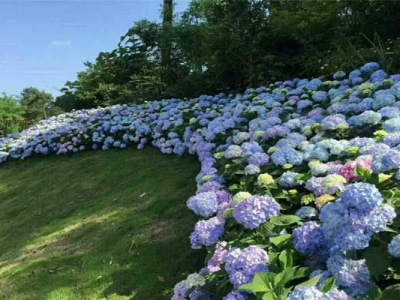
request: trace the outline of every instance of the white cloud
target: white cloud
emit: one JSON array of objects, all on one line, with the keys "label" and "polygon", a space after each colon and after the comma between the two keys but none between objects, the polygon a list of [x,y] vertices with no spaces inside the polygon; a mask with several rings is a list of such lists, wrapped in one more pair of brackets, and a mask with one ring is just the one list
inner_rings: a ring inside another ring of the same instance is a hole
[{"label": "white cloud", "polygon": [[64,41],[56,40],[51,42],[51,45],[55,47],[67,47],[71,46],[71,41],[68,40]]}]

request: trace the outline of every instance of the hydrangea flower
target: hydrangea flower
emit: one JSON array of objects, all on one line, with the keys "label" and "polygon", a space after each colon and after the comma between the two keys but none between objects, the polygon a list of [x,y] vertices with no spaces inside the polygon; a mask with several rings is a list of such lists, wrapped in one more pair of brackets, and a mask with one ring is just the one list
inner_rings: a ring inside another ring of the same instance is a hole
[{"label": "hydrangea flower", "polygon": [[248,295],[247,297],[246,293],[238,291],[235,291],[230,293],[223,298],[223,300],[248,300]]},{"label": "hydrangea flower", "polygon": [[311,218],[316,217],[318,216],[318,212],[315,208],[308,206],[302,206],[295,214],[295,215],[303,219]]},{"label": "hydrangea flower", "polygon": [[246,192],[239,192],[233,196],[233,204],[236,205],[240,203],[244,200],[252,196],[250,193]]},{"label": "hydrangea flower", "polygon": [[248,175],[254,175],[260,173],[260,168],[258,166],[251,164],[245,167],[245,174]]},{"label": "hydrangea flower", "polygon": [[262,187],[267,187],[275,182],[273,178],[270,174],[266,173],[264,174],[260,174],[257,179],[257,184]]},{"label": "hydrangea flower", "polygon": [[228,148],[225,152],[225,158],[229,159],[242,157],[243,153],[242,148],[239,146],[235,145],[232,145],[228,147]]},{"label": "hydrangea flower", "polygon": [[288,171],[284,173],[283,173],[279,180],[279,185],[285,188],[291,188],[300,185],[299,182],[297,182],[296,178],[299,174],[295,172]]},{"label": "hydrangea flower", "polygon": [[293,236],[294,240],[293,241],[295,249],[300,252],[306,254],[312,254],[317,251],[324,248],[325,242],[324,235],[320,227],[315,221],[310,221],[305,223],[300,227],[293,230]]},{"label": "hydrangea flower", "polygon": [[237,248],[232,248],[229,252],[225,258],[225,268],[229,276],[230,281],[236,288],[244,284],[249,283],[252,281],[256,273],[263,272],[267,272],[268,268],[266,265],[269,260],[268,253],[264,250],[256,246],[250,246],[242,250]]},{"label": "hydrangea flower", "polygon": [[196,223],[194,231],[190,236],[191,245],[193,249],[199,249],[205,246],[210,246],[216,244],[222,236],[224,232],[224,224],[221,220],[216,217],[203,221],[200,221]]},{"label": "hydrangea flower", "polygon": [[337,279],[337,283],[339,287],[343,288],[346,292],[352,296],[361,295],[365,295],[369,290],[371,286],[371,278],[370,273],[366,264],[364,260],[356,260],[346,259],[341,256],[337,255],[332,257],[327,260],[327,265],[328,269]]},{"label": "hydrangea flower", "polygon": [[389,244],[388,249],[389,254],[394,257],[399,258],[400,258],[400,235],[396,235]]},{"label": "hydrangea flower", "polygon": [[278,203],[272,198],[264,196],[251,196],[242,201],[234,207],[233,215],[237,222],[243,225],[247,228],[252,229],[258,228],[262,223],[264,223],[273,216],[277,216],[280,212],[280,207]]},{"label": "hydrangea flower", "polygon": [[301,287],[299,288],[295,288],[293,292],[291,293],[287,299],[288,300],[324,300],[324,294],[316,288],[314,287]]},{"label": "hydrangea flower", "polygon": [[272,154],[271,158],[274,164],[278,166],[282,166],[286,164],[296,165],[300,165],[303,161],[303,157],[301,153],[290,147],[285,146],[279,149],[275,152]]},{"label": "hydrangea flower", "polygon": [[228,247],[227,242],[223,241],[216,244],[215,250],[213,255],[208,262],[206,269],[207,273],[211,274],[217,272],[221,270],[221,264],[223,263],[224,259],[228,253]]},{"label": "hydrangea flower", "polygon": [[349,126],[344,115],[340,114],[337,114],[326,117],[325,119],[323,119],[321,124],[323,129],[326,130],[335,130],[339,128],[348,128]]},{"label": "hydrangea flower", "polygon": [[203,192],[191,197],[187,202],[187,204],[188,208],[195,212],[196,214],[201,216],[204,217],[209,217],[213,215],[217,212],[218,204],[217,194],[213,192]]}]

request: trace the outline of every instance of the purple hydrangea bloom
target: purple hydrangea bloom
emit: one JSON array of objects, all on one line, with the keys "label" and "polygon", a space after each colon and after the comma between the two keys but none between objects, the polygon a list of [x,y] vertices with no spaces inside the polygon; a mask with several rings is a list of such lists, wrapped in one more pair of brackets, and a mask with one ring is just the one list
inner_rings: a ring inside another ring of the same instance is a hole
[{"label": "purple hydrangea bloom", "polygon": [[247,228],[252,229],[258,228],[262,223],[264,223],[273,216],[277,216],[280,212],[280,207],[278,203],[272,198],[265,196],[252,196],[247,198],[238,204],[233,211],[233,215],[237,222],[243,225]]},{"label": "purple hydrangea bloom", "polygon": [[207,273],[211,274],[217,272],[221,270],[221,265],[223,262],[225,258],[228,253],[228,249],[227,243],[223,241],[224,242],[220,242],[216,245],[215,250],[213,255],[208,262],[206,269]]},{"label": "purple hydrangea bloom", "polygon": [[300,227],[293,230],[294,246],[296,250],[302,253],[307,254],[312,254],[317,251],[323,248],[325,244],[325,240],[324,235],[320,227],[315,221],[310,221],[305,223]]},{"label": "purple hydrangea bloom", "polygon": [[224,233],[224,224],[221,220],[216,217],[203,221],[200,221],[196,223],[194,231],[190,236],[191,245],[193,249],[200,249],[204,246],[209,246],[213,245],[217,243]]},{"label": "purple hydrangea bloom", "polygon": [[268,268],[266,265],[269,260],[268,253],[264,250],[256,246],[250,246],[242,250],[237,248],[232,248],[229,252],[225,258],[225,268],[229,276],[230,281],[236,288],[244,284],[249,283],[252,281],[256,273],[263,272],[267,272]]},{"label": "purple hydrangea bloom", "polygon": [[269,156],[265,153],[261,152],[257,152],[257,153],[252,154],[248,160],[249,164],[255,165],[259,167],[263,166],[264,165],[268,164],[269,160]]}]

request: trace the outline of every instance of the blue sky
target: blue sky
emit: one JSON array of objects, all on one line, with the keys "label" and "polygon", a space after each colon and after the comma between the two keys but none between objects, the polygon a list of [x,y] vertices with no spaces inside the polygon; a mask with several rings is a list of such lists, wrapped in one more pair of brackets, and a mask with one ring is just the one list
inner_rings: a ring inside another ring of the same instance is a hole
[{"label": "blue sky", "polygon": [[[145,18],[152,20],[159,20],[162,0],[71,0],[59,1],[55,0],[37,1],[0,0],[0,92],[17,95],[26,87],[32,86],[59,96],[59,91],[67,80],[75,80],[77,72],[84,69],[83,62],[94,60],[99,52],[111,50],[117,47],[120,38],[135,21]],[[191,0],[175,0],[176,6],[176,12],[182,12],[188,5]]]}]

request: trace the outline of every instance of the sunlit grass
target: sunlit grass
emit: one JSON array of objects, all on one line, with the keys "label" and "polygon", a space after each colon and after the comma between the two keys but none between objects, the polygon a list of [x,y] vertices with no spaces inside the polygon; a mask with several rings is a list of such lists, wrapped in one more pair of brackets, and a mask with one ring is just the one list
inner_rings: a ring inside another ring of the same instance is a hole
[{"label": "sunlit grass", "polygon": [[183,272],[193,271],[201,266],[203,253],[189,251],[188,236],[195,222],[195,218],[185,207],[186,200],[195,190],[194,178],[199,169],[199,165],[194,158],[181,158],[161,155],[155,148],[142,151],[133,150],[102,152],[89,152],[66,158],[54,157],[33,159],[23,162],[11,163],[0,168],[0,299],[116,299],[120,296],[141,300],[163,299],[162,292],[184,277]]}]

